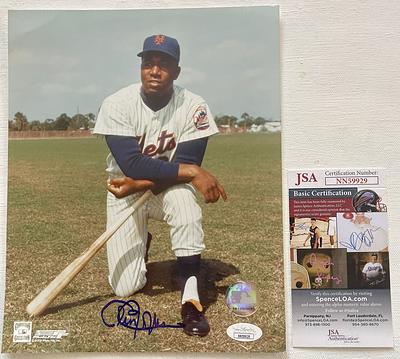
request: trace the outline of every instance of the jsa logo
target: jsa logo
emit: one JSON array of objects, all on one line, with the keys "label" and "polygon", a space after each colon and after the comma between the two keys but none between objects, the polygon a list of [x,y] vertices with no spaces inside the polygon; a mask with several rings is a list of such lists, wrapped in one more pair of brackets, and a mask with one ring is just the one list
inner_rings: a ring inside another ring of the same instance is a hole
[{"label": "jsa logo", "polygon": [[334,330],[330,329],[328,330],[329,332],[328,336],[329,335],[330,336],[335,335],[339,335],[339,334],[338,330]]},{"label": "jsa logo", "polygon": [[314,173],[308,174],[310,173],[297,173],[297,180],[295,184],[297,186],[301,184],[299,183],[310,182],[317,182],[317,180]]}]

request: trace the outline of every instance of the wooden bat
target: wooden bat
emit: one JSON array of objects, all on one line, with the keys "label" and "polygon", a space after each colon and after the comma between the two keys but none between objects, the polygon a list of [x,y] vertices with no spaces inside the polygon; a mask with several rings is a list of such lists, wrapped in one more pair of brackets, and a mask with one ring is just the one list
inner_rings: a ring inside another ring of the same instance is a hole
[{"label": "wooden bat", "polygon": [[28,305],[26,309],[30,317],[37,316],[44,312],[51,303],[60,293],[74,278],[84,267],[90,260],[125,222],[137,209],[147,201],[152,194],[151,190],[147,190],[131,207],[122,212],[118,221],[113,226],[108,229],[84,252],[70,264],[41,291]]}]

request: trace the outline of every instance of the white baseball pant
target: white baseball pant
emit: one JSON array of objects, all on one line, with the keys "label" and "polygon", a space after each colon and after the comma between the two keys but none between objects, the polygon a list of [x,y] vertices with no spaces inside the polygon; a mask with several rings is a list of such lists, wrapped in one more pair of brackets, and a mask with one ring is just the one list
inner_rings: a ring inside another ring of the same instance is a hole
[{"label": "white baseball pant", "polygon": [[[189,184],[181,184],[172,187],[157,195],[152,197],[128,219],[107,243],[107,252],[109,272],[109,282],[116,295],[123,297],[129,296],[141,289],[146,283],[146,267],[144,259],[148,232],[147,225],[149,218],[161,221],[166,221],[170,227],[170,234],[172,249],[177,257],[197,255],[204,250],[204,234],[202,228],[202,214],[201,209],[197,202],[195,189]],[[117,199],[112,193],[107,193],[107,228],[111,227],[118,218],[119,214],[135,202],[139,196],[135,195]]]}]

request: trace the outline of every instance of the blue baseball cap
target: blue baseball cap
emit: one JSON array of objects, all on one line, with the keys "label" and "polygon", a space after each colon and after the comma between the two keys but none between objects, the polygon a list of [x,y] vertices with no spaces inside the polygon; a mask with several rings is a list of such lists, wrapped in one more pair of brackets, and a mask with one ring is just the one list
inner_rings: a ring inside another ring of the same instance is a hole
[{"label": "blue baseball cap", "polygon": [[147,52],[153,51],[162,52],[167,54],[173,57],[179,64],[180,56],[180,47],[177,40],[171,37],[164,35],[158,34],[160,35],[153,35],[146,38],[143,45],[143,49],[137,56],[141,57]]}]

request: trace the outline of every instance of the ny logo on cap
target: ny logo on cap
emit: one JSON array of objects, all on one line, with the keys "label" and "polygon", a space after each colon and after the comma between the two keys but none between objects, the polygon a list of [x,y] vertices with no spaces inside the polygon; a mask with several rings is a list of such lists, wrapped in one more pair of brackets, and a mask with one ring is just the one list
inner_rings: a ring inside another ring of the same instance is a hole
[{"label": "ny logo on cap", "polygon": [[161,45],[165,40],[165,36],[163,35],[156,35],[154,39],[154,43],[157,45]]}]

